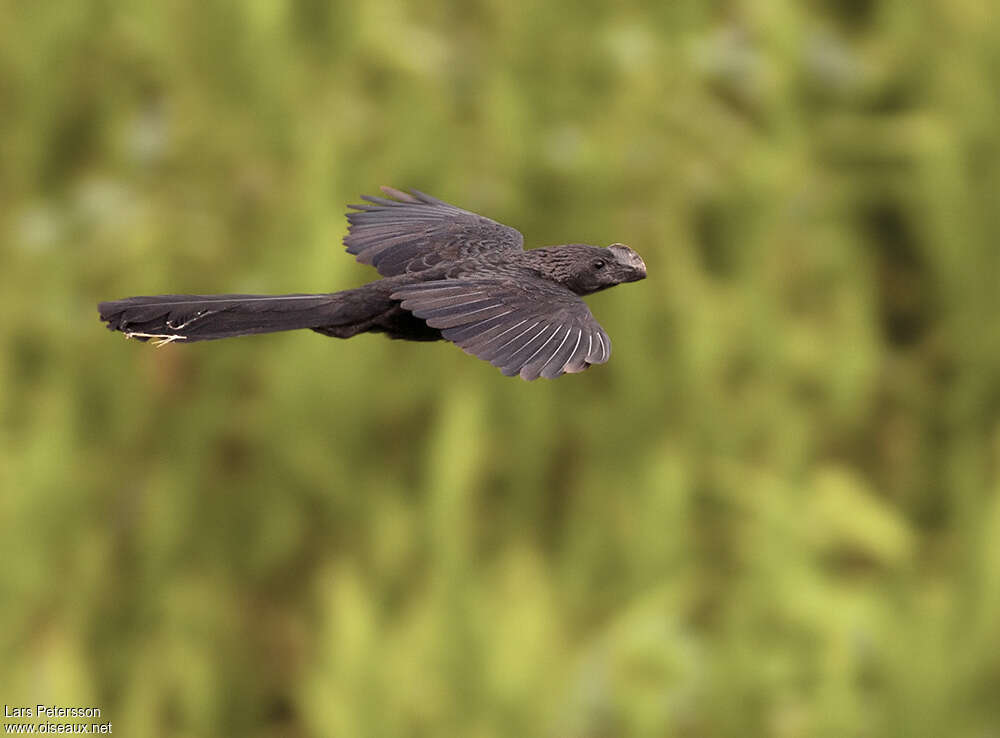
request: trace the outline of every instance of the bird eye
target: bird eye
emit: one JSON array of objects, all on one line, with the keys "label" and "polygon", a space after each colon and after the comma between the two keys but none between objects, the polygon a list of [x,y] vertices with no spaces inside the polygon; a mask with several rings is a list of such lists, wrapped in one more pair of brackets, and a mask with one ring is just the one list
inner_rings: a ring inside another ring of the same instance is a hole
[{"label": "bird eye", "polygon": [[594,261],[593,266],[594,269],[602,269],[605,265],[605,261],[601,259],[597,259],[599,260]]}]

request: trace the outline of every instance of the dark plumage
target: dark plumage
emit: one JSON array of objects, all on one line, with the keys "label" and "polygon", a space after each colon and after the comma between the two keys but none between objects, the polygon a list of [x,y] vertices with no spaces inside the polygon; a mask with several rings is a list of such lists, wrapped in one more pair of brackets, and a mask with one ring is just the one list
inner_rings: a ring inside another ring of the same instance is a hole
[{"label": "dark plumage", "polygon": [[357,288],[329,294],[263,295],[168,295],[130,298],[98,304],[101,320],[128,337],[165,343],[210,340],[251,334],[307,328],[332,337],[347,338],[363,332],[382,332],[394,338],[413,340],[447,340],[500,368],[505,375],[519,374],[523,379],[553,378],[565,372],[578,372],[610,358],[611,341],[579,297],[646,276],[646,266],[638,253],[620,243],[604,248],[578,244],[523,250],[523,237],[517,230],[415,191],[407,193],[383,186],[386,198],[362,196],[368,204],[350,206],[349,231],[343,242],[359,262],[374,266],[384,278]]}]

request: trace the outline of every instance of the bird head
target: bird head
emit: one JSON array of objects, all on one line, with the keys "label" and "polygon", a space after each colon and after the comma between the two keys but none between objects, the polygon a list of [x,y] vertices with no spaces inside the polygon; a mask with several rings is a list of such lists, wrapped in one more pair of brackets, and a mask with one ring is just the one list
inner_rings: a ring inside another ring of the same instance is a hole
[{"label": "bird head", "polygon": [[566,285],[575,292],[582,295],[594,293],[625,282],[637,281],[646,278],[646,265],[637,252],[623,244],[615,243],[606,248],[589,246],[575,247],[560,247],[564,249],[573,249],[573,259]]}]

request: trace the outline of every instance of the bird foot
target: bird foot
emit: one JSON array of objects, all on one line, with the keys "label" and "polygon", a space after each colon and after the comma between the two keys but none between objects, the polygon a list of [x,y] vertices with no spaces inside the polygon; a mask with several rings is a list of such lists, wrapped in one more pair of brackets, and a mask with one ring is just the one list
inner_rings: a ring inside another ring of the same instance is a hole
[{"label": "bird foot", "polygon": [[130,331],[125,331],[124,336],[128,339],[136,338],[147,339],[154,339],[154,345],[158,348],[179,340],[185,340],[187,336],[172,334],[154,334]]}]

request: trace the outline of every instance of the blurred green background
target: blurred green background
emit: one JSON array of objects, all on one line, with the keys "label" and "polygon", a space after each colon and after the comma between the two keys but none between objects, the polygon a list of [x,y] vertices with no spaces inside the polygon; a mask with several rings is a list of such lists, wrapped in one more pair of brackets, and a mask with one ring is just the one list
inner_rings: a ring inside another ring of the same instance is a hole
[{"label": "blurred green background", "polygon": [[[812,2],[446,2],[279,0],[141,2],[0,1],[0,414],[0,702],[98,706],[124,736],[1000,736],[1000,334],[995,327],[1000,221],[1000,27],[989,4],[971,0],[816,0]],[[411,344],[365,335],[345,343],[306,332],[156,349],[107,333],[97,319],[97,300],[165,292],[316,292],[352,287],[377,276],[342,253],[344,205],[384,184],[417,188],[522,229],[528,244],[627,242],[646,257],[650,278],[588,300],[616,346],[610,364],[552,382],[511,380],[448,344]]]}]

